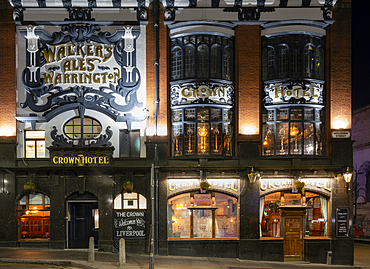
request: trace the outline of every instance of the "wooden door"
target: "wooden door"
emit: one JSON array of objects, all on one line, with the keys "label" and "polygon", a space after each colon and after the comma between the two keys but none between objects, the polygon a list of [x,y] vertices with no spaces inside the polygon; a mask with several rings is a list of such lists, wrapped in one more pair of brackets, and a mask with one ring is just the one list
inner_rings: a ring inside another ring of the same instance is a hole
[{"label": "wooden door", "polygon": [[284,260],[303,260],[304,254],[303,231],[303,216],[286,216],[284,219]]},{"label": "wooden door", "polygon": [[91,236],[94,237],[95,245],[97,242],[97,236],[98,238],[97,232],[94,228],[94,220],[92,210],[97,208],[97,203],[69,203],[69,210],[71,218],[69,225],[69,248],[89,248],[89,239]]}]

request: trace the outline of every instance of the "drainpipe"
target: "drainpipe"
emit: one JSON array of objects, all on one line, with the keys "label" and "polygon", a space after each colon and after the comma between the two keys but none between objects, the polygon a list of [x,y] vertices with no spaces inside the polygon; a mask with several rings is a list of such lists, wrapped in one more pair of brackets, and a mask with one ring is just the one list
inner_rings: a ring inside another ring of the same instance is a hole
[{"label": "drainpipe", "polygon": [[154,64],[155,70],[155,134],[157,137],[158,129],[158,112],[159,96],[158,98],[159,87],[158,82],[159,84],[159,0],[154,0],[154,23],[155,53],[155,60]]}]

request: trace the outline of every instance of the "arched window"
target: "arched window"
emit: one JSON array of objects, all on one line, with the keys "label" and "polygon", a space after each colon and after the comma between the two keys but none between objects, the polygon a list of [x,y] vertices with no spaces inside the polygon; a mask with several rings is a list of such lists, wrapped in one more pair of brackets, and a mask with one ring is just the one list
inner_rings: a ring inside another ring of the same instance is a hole
[{"label": "arched window", "polygon": [[182,55],[181,48],[177,47],[172,50],[172,78],[173,80],[180,79],[182,76]]},{"label": "arched window", "polygon": [[19,201],[18,208],[19,206],[20,230],[20,238],[25,240],[30,239],[50,239],[50,198],[46,195],[39,193],[35,194],[28,194],[22,197]]},{"label": "arched window", "polygon": [[197,77],[200,78],[208,78],[209,76],[209,49],[207,45],[206,44],[202,44],[198,46],[197,51],[197,57],[198,61],[197,68]]},{"label": "arched window", "polygon": [[192,33],[190,34],[184,34],[180,36],[171,37],[171,81],[197,78],[202,79],[221,79],[231,81],[233,77],[233,68],[234,62],[233,57],[233,37],[223,34]]},{"label": "arched window", "polygon": [[302,51],[301,44],[297,41],[293,46],[293,50],[291,54],[291,69],[292,77],[300,77],[300,76],[302,72]]},{"label": "arched window", "polygon": [[128,192],[124,192],[124,193],[117,195],[115,199],[114,200],[114,209],[147,209],[147,202],[146,198],[142,195],[138,193],[133,192],[129,193]]},{"label": "arched window", "polygon": [[195,192],[193,193],[187,193],[178,195],[172,198],[168,199],[168,238],[182,238],[186,239],[195,238],[193,239],[207,238],[226,239],[238,237],[238,199],[226,194],[215,192],[204,194]]},{"label": "arched window", "polygon": [[221,78],[222,62],[221,47],[215,44],[211,46],[211,77],[214,78]]},{"label": "arched window", "polygon": [[306,232],[305,237],[328,237],[328,231],[329,222],[328,215],[328,200],[326,197],[316,193],[305,191],[304,196],[299,193],[292,195],[289,191],[275,192],[260,198],[260,228],[261,226],[260,235],[262,237],[282,237],[283,222],[282,224],[280,211],[283,206],[301,206],[304,198],[306,205],[306,218],[305,222],[306,227],[304,229]]},{"label": "arched window", "polygon": [[[184,47],[185,61],[185,78],[194,78],[195,76],[195,49],[193,45],[188,45]],[[177,79],[179,79],[178,77]]]}]

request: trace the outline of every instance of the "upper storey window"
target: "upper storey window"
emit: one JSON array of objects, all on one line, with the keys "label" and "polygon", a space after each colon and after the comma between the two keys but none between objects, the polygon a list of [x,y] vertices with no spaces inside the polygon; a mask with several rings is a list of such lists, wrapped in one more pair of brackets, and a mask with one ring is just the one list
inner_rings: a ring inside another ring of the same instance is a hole
[{"label": "upper storey window", "polygon": [[305,34],[285,34],[283,35],[276,35],[263,37],[262,42],[263,80],[276,80],[287,79],[296,80],[307,79],[324,80],[324,58],[325,38],[321,36],[317,36]]},{"label": "upper storey window", "polygon": [[209,34],[190,34],[177,37],[173,37],[171,40],[171,53],[172,57],[171,62],[171,80],[173,81],[187,79],[202,79],[200,80],[213,79],[232,80],[233,76],[233,41],[232,37]]}]

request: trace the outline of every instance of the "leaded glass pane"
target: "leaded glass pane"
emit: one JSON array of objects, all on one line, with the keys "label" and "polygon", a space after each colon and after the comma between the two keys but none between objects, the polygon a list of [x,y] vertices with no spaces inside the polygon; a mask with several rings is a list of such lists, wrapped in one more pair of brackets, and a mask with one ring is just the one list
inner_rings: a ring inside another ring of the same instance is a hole
[{"label": "leaded glass pane", "polygon": [[172,151],[174,154],[174,156],[181,156],[182,154],[182,136],[183,138],[182,131],[182,126],[181,124],[177,124],[172,126],[173,130],[173,136],[172,147],[173,145]]},{"label": "leaded glass pane", "polygon": [[288,119],[288,110],[287,108],[283,108],[281,109],[277,109],[277,120],[284,120]]},{"label": "leaded glass pane", "polygon": [[306,44],[305,51],[305,77],[311,78],[312,76],[313,78],[314,56],[314,49],[313,45],[309,45],[311,44],[307,45]]},{"label": "leaded glass pane", "polygon": [[316,75],[318,79],[324,80],[324,53],[322,47],[318,47],[316,51],[315,61]]},{"label": "leaded glass pane", "polygon": [[201,108],[203,109],[198,109],[197,114],[197,119],[200,121],[208,121],[209,119],[209,109],[206,108],[206,109]]},{"label": "leaded glass pane", "polygon": [[182,111],[181,109],[179,110],[173,110],[172,113],[172,121],[174,122],[178,122],[182,121]]},{"label": "leaded glass pane", "polygon": [[288,154],[288,123],[277,123],[276,125],[277,139],[276,144],[277,142],[276,154],[279,155],[284,155]]},{"label": "leaded glass pane", "polygon": [[212,154],[216,154],[218,155],[222,153],[221,143],[222,141],[222,124],[220,123],[216,124],[212,123],[211,128],[211,148]]},{"label": "leaded glass pane", "polygon": [[216,109],[212,108],[211,111],[211,120],[219,121],[223,120],[221,118],[221,109]]},{"label": "leaded glass pane", "polygon": [[173,50],[172,51],[172,80],[182,79],[182,54],[181,49],[177,47]]},{"label": "leaded glass pane", "polygon": [[302,51],[301,44],[297,43],[299,42],[297,40],[293,48],[293,52],[291,56],[291,68],[292,76],[295,77],[301,77],[302,67]]},{"label": "leaded glass pane", "polygon": [[291,123],[290,132],[290,154],[302,154],[302,123],[293,122]]},{"label": "leaded glass pane", "polygon": [[191,78],[195,77],[195,50],[194,46],[190,45],[186,45],[184,50],[185,52],[185,78]]},{"label": "leaded glass pane", "polygon": [[200,155],[209,154],[209,134],[210,132],[208,123],[198,123],[197,136],[198,134],[197,140],[198,138],[198,152],[196,152]]},{"label": "leaded glass pane", "polygon": [[273,48],[269,47],[267,49],[267,77],[269,78],[273,78],[275,73],[275,50]]},{"label": "leaded glass pane", "polygon": [[221,47],[217,45],[213,45],[211,51],[211,77],[214,78],[221,78],[222,59],[221,51]]},{"label": "leaded glass pane", "polygon": [[314,151],[315,147],[314,142],[314,124],[310,123],[304,123],[304,154],[307,155],[314,155]]},{"label": "leaded glass pane", "polygon": [[323,138],[322,125],[318,123],[316,123],[316,146],[315,144],[316,155],[323,155]]},{"label": "leaded glass pane", "polygon": [[281,78],[287,77],[288,67],[288,50],[287,46],[283,45],[279,45],[281,46],[278,46],[277,59],[277,67],[278,77]]},{"label": "leaded glass pane", "polygon": [[262,132],[263,138],[262,147],[263,149],[261,154],[265,156],[274,155],[274,125],[272,124],[265,124],[264,123]]},{"label": "leaded glass pane", "polygon": [[193,123],[189,124],[184,124],[184,154],[186,155],[190,155],[195,154],[195,133],[196,135],[195,124]]},{"label": "leaded glass pane", "polygon": [[194,120],[195,120],[195,109],[185,109],[185,121]]},{"label": "leaded glass pane", "polygon": [[203,44],[199,46],[198,45],[197,54],[197,58],[198,62],[197,67],[197,77],[200,78],[207,78],[209,74],[209,49],[207,45]]},{"label": "leaded glass pane", "polygon": [[312,108],[305,108],[304,111],[304,119],[307,120],[313,121],[314,119],[314,109]]},{"label": "leaded glass pane", "polygon": [[232,154],[232,145],[233,141],[232,137],[233,131],[233,126],[230,124],[225,123],[224,126],[224,138],[223,136],[224,155],[229,156],[233,155]]},{"label": "leaded glass pane", "polygon": [[292,108],[290,111],[290,119],[293,120],[302,120],[302,108]]},{"label": "leaded glass pane", "polygon": [[226,48],[225,50],[224,48],[223,66],[223,74],[222,78],[226,80],[231,80],[231,78],[233,74],[233,56],[232,51],[230,48]]}]

